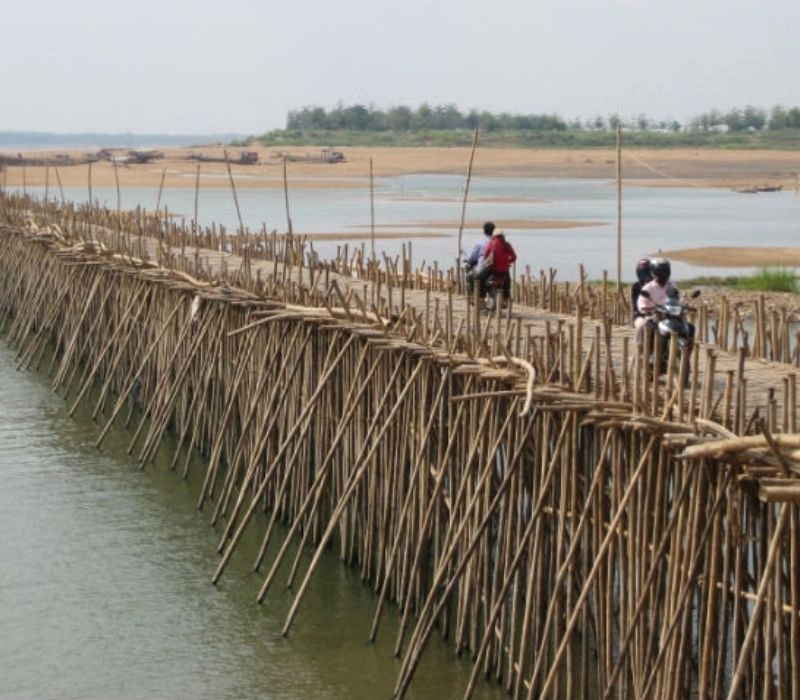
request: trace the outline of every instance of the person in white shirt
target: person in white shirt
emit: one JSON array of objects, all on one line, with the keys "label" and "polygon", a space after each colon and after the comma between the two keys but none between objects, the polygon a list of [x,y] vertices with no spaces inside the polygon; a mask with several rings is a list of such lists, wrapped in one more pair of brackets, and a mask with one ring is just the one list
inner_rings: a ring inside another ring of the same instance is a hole
[{"label": "person in white shirt", "polygon": [[[484,240],[476,244],[473,248],[466,262],[467,275],[466,273],[468,292],[471,298],[473,293],[474,281],[479,278],[482,271],[485,251],[491,241],[495,226],[494,222],[486,221],[483,226]],[[483,290],[481,289],[481,296],[483,296]]]},{"label": "person in white shirt", "polygon": [[656,306],[665,304],[670,295],[677,294],[677,289],[670,280],[671,268],[670,262],[663,258],[654,258],[651,263],[652,280],[642,287],[642,292],[646,291],[648,295],[640,294],[637,300],[637,307],[639,314],[633,323],[636,330],[635,343],[641,347],[644,339],[644,329],[651,319]]}]

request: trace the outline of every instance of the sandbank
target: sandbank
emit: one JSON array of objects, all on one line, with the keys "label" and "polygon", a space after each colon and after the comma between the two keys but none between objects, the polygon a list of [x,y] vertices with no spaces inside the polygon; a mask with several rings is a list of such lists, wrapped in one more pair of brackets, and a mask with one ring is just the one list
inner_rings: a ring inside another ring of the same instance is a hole
[{"label": "sandbank", "polygon": [[[513,230],[564,229],[601,226],[606,224],[602,221],[583,221],[552,219],[504,219],[495,221],[498,228]],[[426,228],[455,230],[459,229],[459,222],[455,220],[445,220],[443,221],[429,221],[383,225],[389,228]],[[483,225],[483,220],[471,220],[464,223],[464,230],[480,230]]]},{"label": "sandbank", "polygon": [[800,267],[800,248],[794,247],[702,247],[664,251],[659,254],[670,259],[686,262],[700,266],[713,267],[758,267],[763,266]]},{"label": "sandbank", "polygon": [[[546,199],[520,196],[480,196],[478,197],[470,197],[468,202],[475,203],[511,203],[540,204],[550,202]],[[433,203],[455,203],[463,201],[463,198],[453,197],[428,197],[421,195],[419,196],[403,196],[391,197],[392,201],[420,202]]]}]

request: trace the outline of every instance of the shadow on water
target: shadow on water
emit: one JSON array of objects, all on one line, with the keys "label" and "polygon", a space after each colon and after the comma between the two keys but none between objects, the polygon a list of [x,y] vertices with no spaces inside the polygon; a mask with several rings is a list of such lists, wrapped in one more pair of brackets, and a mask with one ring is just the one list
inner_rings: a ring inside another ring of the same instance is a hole
[{"label": "shadow on water", "polygon": [[[210,508],[198,513],[195,507],[202,480],[202,463],[196,458],[185,482],[169,469],[175,442],[167,442],[144,472],[126,451],[132,433],[121,428],[111,430],[100,452],[93,446],[100,427],[91,421],[90,400],[70,419],[65,402],[52,392],[46,375],[16,370],[14,353],[0,338],[0,481],[0,631],[0,697],[81,698],[236,698],[363,700],[390,698],[400,663],[391,653],[398,622],[394,609],[385,613],[377,645],[366,642],[376,598],[331,550],[314,578],[290,638],[282,639],[280,631],[293,595],[276,584],[262,607],[254,601],[263,576],[250,572],[259,544],[254,530],[239,548],[217,589],[209,583],[217,561],[215,551],[220,531],[209,526]],[[412,685],[408,698],[460,698],[471,667],[443,643],[433,640]],[[506,698],[501,688],[481,682],[475,698]]]}]

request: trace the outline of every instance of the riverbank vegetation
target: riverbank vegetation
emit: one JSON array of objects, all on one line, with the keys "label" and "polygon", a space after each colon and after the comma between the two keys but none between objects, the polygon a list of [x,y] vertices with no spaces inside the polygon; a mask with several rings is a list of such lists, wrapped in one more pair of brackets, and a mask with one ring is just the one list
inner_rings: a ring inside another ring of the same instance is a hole
[{"label": "riverbank vegetation", "polygon": [[679,287],[684,288],[695,286],[705,286],[726,287],[740,291],[773,292],[784,292],[800,294],[800,280],[794,270],[783,268],[760,268],[753,276],[704,276],[683,280],[677,283]]},{"label": "riverbank vegetation", "polygon": [[424,104],[419,107],[397,106],[385,110],[357,104],[348,106],[340,105],[330,110],[319,107],[306,107],[288,113],[286,127],[240,141],[236,145],[262,145],[266,146],[328,144],[343,146],[470,146],[475,128],[481,130],[481,144],[485,146],[544,148],[606,148],[615,146],[617,125],[621,126],[626,147],[636,146],[652,148],[701,147],[740,149],[795,149],[800,147],[800,107],[785,108],[778,105],[769,111],[749,106],[724,112],[714,110],[695,117],[685,124],[675,120],[654,120],[643,114],[631,119],[622,119],[616,115],[568,120],[556,114],[518,114],[469,111],[464,113],[454,105],[431,106]]}]

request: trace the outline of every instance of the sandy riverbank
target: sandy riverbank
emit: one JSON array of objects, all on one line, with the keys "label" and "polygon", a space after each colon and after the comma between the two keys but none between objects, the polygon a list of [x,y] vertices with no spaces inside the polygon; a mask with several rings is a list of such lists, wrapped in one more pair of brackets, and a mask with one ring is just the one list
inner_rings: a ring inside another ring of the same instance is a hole
[{"label": "sandy riverbank", "polygon": [[[629,185],[660,186],[690,186],[735,188],[767,183],[794,189],[800,166],[800,155],[787,151],[725,151],[694,149],[638,149],[623,153],[623,176]],[[469,158],[469,148],[376,148],[354,147],[342,149],[347,161],[341,163],[288,163],[290,188],[368,187],[369,159],[376,177],[416,173],[464,175]],[[473,170],[475,176],[584,178],[615,179],[615,151],[603,149],[479,149],[476,154]],[[158,187],[163,173],[166,187],[195,187],[196,163],[184,158],[193,152],[222,156],[223,148],[163,149],[166,158],[148,164],[118,166],[117,171],[121,187]],[[282,161],[272,157],[277,148],[259,148],[259,164],[252,166],[233,165],[233,170],[238,188],[283,188]],[[46,168],[37,167],[8,167],[4,176],[8,185],[22,185],[41,186],[45,184]],[[221,163],[202,163],[200,187],[229,187],[225,165]],[[88,166],[59,167],[59,175],[64,186],[87,186]],[[92,165],[92,183],[94,187],[115,186],[114,166],[107,161]],[[290,148],[291,153],[319,153],[317,148]],[[56,191],[57,183],[54,168],[49,169],[50,186]],[[231,158],[238,158],[239,149],[230,149]]]},{"label": "sandy riverbank", "polygon": [[800,267],[800,248],[792,247],[734,247],[703,247],[665,251],[660,254],[672,260],[678,260],[700,266],[725,268],[730,267]]}]

